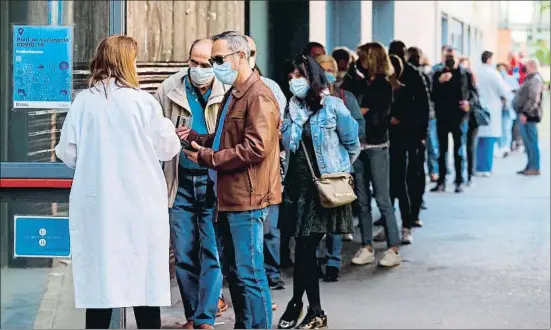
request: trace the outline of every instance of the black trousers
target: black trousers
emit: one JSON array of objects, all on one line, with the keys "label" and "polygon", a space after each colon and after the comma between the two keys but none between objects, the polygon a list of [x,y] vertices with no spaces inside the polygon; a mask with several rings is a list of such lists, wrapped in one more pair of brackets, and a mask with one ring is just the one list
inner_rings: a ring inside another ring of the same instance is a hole
[{"label": "black trousers", "polygon": [[411,210],[411,204],[407,182],[408,155],[411,149],[410,144],[406,142],[405,136],[396,136],[399,135],[391,131],[391,135],[389,152],[390,158],[390,196],[392,204],[394,205],[396,199],[398,199],[400,212],[402,220],[402,227],[410,229],[412,227]]},{"label": "black trousers", "polygon": [[455,184],[459,185],[463,183],[463,155],[461,154],[461,150],[463,142],[463,136],[466,132],[467,128],[467,123],[464,121],[439,119],[437,121],[437,132],[439,143],[439,157],[438,161],[439,165],[439,175],[438,184],[443,186],[446,182],[448,146],[449,142],[448,136],[451,132],[453,140],[453,149],[455,173]]},{"label": "black trousers", "polygon": [[[154,307],[144,306],[142,307],[134,307],[134,312],[136,320],[137,326],[140,329],[160,329],[161,325],[161,320],[160,307]],[[112,318],[112,308],[106,309],[86,309],[86,321],[85,329],[108,329]]]},{"label": "black trousers", "polygon": [[312,308],[316,311],[321,311],[321,305],[319,281],[319,270],[316,252],[318,245],[325,234],[319,233],[312,233],[309,237],[296,237],[295,254],[295,264],[293,274],[293,296],[292,300],[297,303],[302,303],[302,298],[305,292],[307,296],[309,305]]},{"label": "black trousers", "polygon": [[473,125],[469,125],[469,128],[467,134],[467,167],[468,181],[471,180],[474,173],[474,169],[476,156],[476,146],[478,131],[478,127]]},{"label": "black trousers", "polygon": [[418,221],[420,213],[426,186],[426,182],[425,175],[426,177],[424,162],[425,164],[425,156],[426,146],[421,140],[415,141],[413,147],[408,149],[408,158],[407,179],[408,193],[410,197],[411,211],[411,221]]}]

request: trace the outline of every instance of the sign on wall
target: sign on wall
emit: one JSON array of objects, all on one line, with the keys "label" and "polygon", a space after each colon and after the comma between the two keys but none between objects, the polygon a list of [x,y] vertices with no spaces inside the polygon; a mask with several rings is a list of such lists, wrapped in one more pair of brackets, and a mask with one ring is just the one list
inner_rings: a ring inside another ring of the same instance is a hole
[{"label": "sign on wall", "polygon": [[17,216],[14,216],[14,257],[29,257],[52,258],[63,258],[70,257],[69,218],[65,217]]},{"label": "sign on wall", "polygon": [[49,109],[70,109],[71,102],[73,74],[72,69],[73,28],[69,26],[37,26],[13,25],[13,108]]}]

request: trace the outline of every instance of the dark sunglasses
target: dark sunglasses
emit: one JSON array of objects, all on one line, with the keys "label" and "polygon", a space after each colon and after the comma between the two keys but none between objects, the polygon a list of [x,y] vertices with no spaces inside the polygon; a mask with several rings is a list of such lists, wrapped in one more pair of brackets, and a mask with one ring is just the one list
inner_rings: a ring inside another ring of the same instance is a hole
[{"label": "dark sunglasses", "polygon": [[240,51],[225,55],[218,55],[213,57],[209,59],[209,61],[213,66],[216,62],[217,65],[221,65],[224,63],[224,59],[229,56],[230,56],[240,53],[238,52]]}]

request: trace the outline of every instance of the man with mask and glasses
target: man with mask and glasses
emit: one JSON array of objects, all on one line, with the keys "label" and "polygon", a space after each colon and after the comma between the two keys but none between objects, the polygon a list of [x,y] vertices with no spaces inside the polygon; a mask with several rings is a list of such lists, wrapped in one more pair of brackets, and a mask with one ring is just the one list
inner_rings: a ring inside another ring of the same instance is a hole
[{"label": "man with mask and glasses", "polygon": [[[176,275],[185,311],[186,323],[183,328],[210,328],[214,326],[217,309],[218,296],[222,285],[222,280],[214,227],[215,201],[212,181],[208,179],[208,171],[206,167],[197,165],[183,152],[178,156],[163,165],[169,194],[171,238],[176,264]],[[179,130],[190,128],[201,134],[214,133],[219,109],[225,93],[229,87],[223,85],[215,76],[209,60],[211,56],[212,41],[207,39],[193,41],[189,53],[188,68],[166,79],[154,95],[163,108],[165,117],[170,118]]]},{"label": "man with mask and glasses", "polygon": [[449,47],[444,50],[444,65],[437,66],[433,76],[432,98],[434,102],[435,114],[437,122],[437,132],[439,144],[439,174],[437,185],[430,190],[433,192],[445,192],[445,187],[447,170],[448,134],[451,133],[453,137],[453,146],[455,169],[455,192],[460,194],[463,190],[463,158],[465,154],[467,129],[468,129],[468,114],[470,110],[470,104],[468,100],[470,99],[469,80],[466,70],[460,66],[455,49]]},{"label": "man with mask and glasses", "polygon": [[211,62],[217,79],[223,83],[232,87],[223,99],[215,134],[201,134],[194,130],[184,129],[177,133],[191,143],[191,148],[183,149],[191,160],[210,169],[209,174],[213,181],[218,205],[218,220],[223,241],[223,251],[228,267],[228,281],[235,313],[235,328],[271,328],[272,322],[271,297],[264,265],[263,248],[263,224],[268,214],[268,206],[281,204],[280,151],[279,142],[280,114],[275,96],[250,67],[250,48],[245,36],[232,32],[224,32],[213,37],[213,42]]}]

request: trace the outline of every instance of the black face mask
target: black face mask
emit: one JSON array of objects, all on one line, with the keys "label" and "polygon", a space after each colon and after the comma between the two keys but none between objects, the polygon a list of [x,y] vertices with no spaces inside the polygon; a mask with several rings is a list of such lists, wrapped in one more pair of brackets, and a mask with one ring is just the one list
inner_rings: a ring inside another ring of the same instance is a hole
[{"label": "black face mask", "polygon": [[453,56],[446,56],[445,63],[445,67],[449,70],[453,70],[455,66],[455,60]]},{"label": "black face mask", "polygon": [[356,63],[356,67],[363,75],[367,77],[368,76],[367,71],[367,69],[363,67],[363,65],[359,62],[361,61],[357,61]]}]

